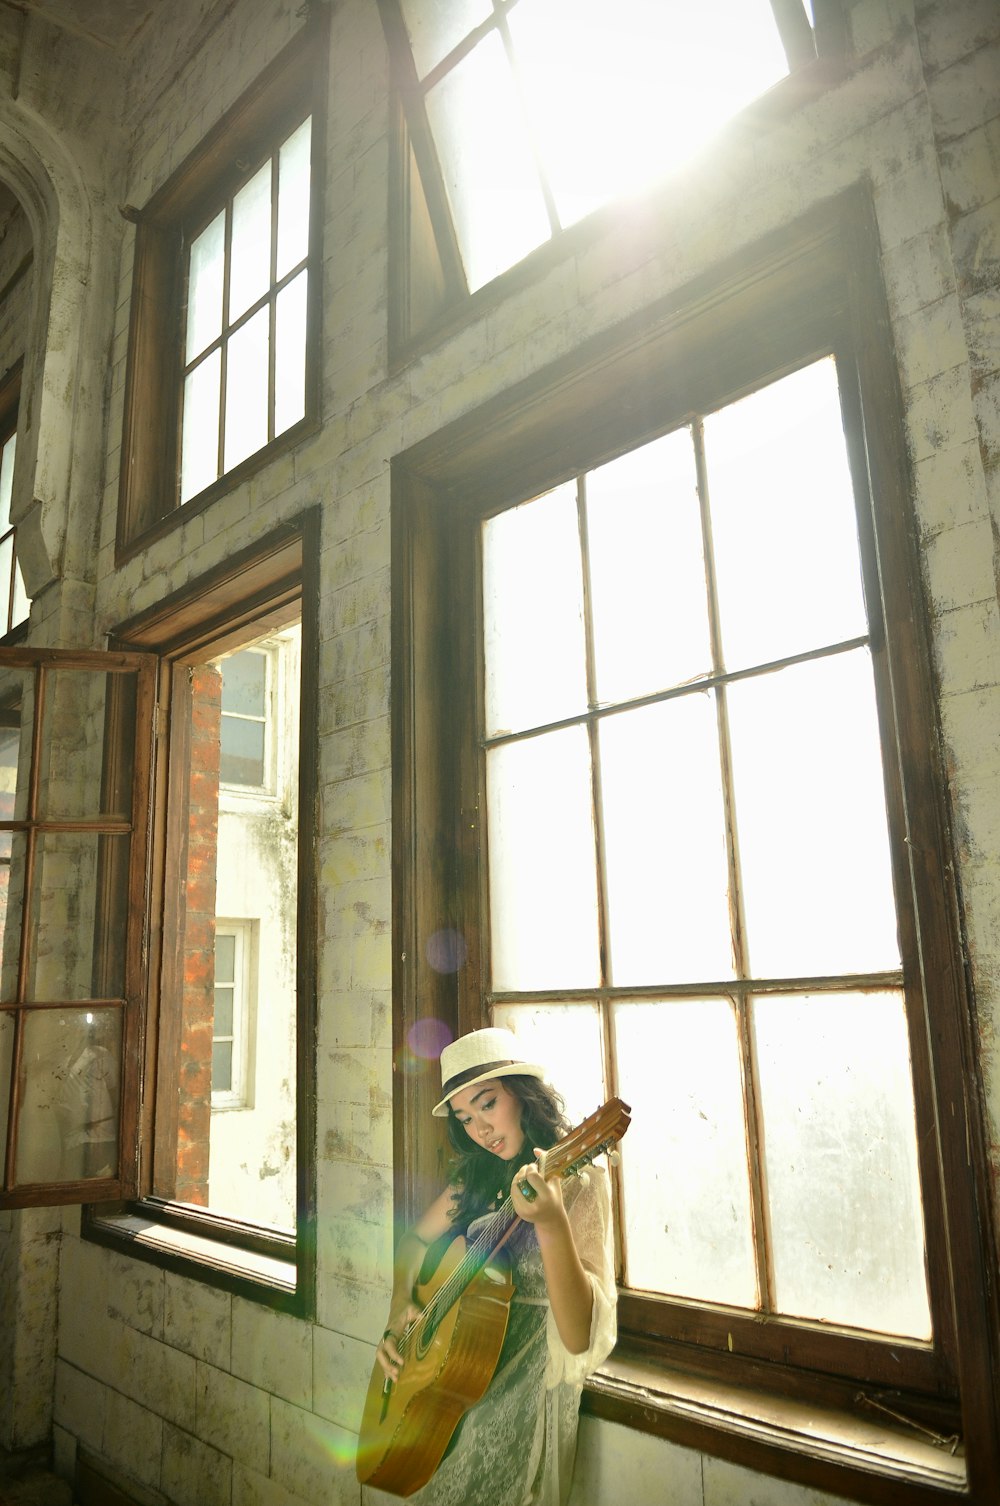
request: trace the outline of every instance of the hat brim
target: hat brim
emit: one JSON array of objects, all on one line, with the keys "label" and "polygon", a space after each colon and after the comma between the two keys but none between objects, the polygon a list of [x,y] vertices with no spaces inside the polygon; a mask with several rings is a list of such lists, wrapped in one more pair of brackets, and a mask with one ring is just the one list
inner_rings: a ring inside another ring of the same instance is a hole
[{"label": "hat brim", "polygon": [[539,1065],[525,1062],[513,1062],[508,1064],[494,1064],[481,1072],[465,1080],[457,1081],[450,1087],[441,1101],[434,1106],[431,1113],[435,1117],[447,1117],[451,1101],[455,1094],[480,1083],[511,1075],[528,1076],[543,1080],[546,1076],[545,1069]]}]

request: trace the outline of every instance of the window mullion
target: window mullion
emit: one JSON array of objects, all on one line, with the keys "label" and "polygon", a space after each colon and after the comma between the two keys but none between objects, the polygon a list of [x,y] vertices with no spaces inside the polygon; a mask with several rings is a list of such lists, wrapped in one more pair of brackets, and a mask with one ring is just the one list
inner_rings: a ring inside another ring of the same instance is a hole
[{"label": "window mullion", "polygon": [[[753,1242],[759,1304],[766,1313],[775,1311],[773,1268],[762,1162],[758,1091],[746,988],[738,987],[734,992],[743,1091],[746,1146],[754,1237]],[[730,923],[736,978],[745,980],[749,974],[735,802],[726,685],[720,681],[715,690],[729,885]],[[692,424],[701,519],[713,671],[716,676],[725,672],[715,569],[703,424],[699,418]]]},{"label": "window mullion", "polygon": [[217,456],[217,478],[225,473],[225,443],[228,373],[228,354],[230,333],[229,316],[232,255],[233,202],[231,198],[226,206],[223,267],[223,313],[220,360],[219,425]]},{"label": "window mullion", "polygon": [[267,439],[269,443],[275,438],[276,388],[277,290],[278,209],[279,199],[280,150],[276,150],[272,157],[271,186],[271,233],[269,279],[270,283],[269,304],[268,383],[267,414]]}]

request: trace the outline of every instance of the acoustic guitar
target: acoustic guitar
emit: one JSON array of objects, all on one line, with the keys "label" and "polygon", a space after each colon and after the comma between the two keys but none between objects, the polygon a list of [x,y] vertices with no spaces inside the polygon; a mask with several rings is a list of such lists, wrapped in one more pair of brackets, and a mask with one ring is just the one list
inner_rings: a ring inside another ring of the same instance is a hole
[{"label": "acoustic guitar", "polygon": [[[409,1496],[427,1482],[436,1471],[462,1415],[485,1394],[498,1362],[515,1290],[502,1248],[519,1222],[509,1196],[470,1245],[461,1235],[451,1241],[430,1280],[416,1288],[415,1299],[422,1312],[402,1332],[396,1345],[405,1363],[397,1381],[389,1380],[376,1362],[370,1382],[361,1425],[356,1466],[358,1479],[401,1497]],[[630,1107],[615,1097],[537,1159],[542,1178],[572,1177],[621,1139],[630,1122]]]}]

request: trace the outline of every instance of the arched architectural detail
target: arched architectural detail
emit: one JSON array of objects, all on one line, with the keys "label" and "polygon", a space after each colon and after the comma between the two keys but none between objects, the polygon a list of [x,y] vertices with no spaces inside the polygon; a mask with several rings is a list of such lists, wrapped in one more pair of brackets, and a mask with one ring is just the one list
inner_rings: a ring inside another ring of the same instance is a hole
[{"label": "arched architectural detail", "polygon": [[35,253],[21,393],[18,458],[11,518],[18,527],[18,551],[29,596],[35,597],[51,582],[66,575],[87,580],[93,568],[91,551],[102,486],[106,362],[98,357],[109,350],[104,282],[117,265],[114,221],[61,140],[31,111],[16,100],[0,100],[0,177],[17,197],[28,219]]}]

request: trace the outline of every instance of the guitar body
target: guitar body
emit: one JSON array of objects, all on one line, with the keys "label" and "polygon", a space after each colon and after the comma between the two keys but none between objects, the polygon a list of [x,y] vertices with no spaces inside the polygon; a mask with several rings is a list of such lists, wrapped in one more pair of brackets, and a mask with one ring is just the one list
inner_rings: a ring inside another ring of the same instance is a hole
[{"label": "guitar body", "polygon": [[[483,1396],[494,1374],[505,1335],[514,1289],[507,1266],[497,1255],[469,1282],[460,1298],[443,1315],[434,1329],[421,1337],[414,1353],[408,1356],[397,1382],[388,1383],[379,1365],[374,1366],[364,1409],[357,1455],[357,1479],[402,1497],[409,1496],[427,1482],[436,1470],[463,1414]],[[450,1243],[431,1280],[416,1289],[416,1302],[425,1309],[462,1261],[466,1250],[466,1240],[459,1236]]]}]

